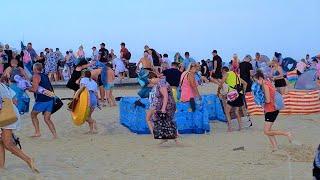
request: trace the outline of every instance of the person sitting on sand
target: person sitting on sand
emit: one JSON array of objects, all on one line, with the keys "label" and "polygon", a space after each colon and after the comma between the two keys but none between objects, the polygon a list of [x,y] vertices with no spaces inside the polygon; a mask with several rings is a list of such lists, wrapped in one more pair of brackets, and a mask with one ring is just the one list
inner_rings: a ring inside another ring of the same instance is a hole
[{"label": "person sitting on sand", "polygon": [[[14,106],[14,110],[17,117],[17,121],[14,123],[4,127],[0,127],[1,128],[0,133],[0,169],[4,168],[5,162],[5,150],[7,150],[24,161],[26,162],[33,172],[38,173],[40,173],[39,172],[36,167],[33,159],[27,155],[20,149],[15,145],[13,139],[12,140],[14,130],[19,130],[20,126],[20,115],[16,106]],[[18,101],[14,98],[15,96],[15,92],[4,84],[0,82],[0,99],[3,98],[7,98],[12,99],[12,101],[15,105]],[[1,112],[1,107],[0,110]]]},{"label": "person sitting on sand", "polygon": [[272,130],[272,127],[279,113],[279,110],[276,110],[275,105],[275,96],[276,90],[270,81],[266,81],[264,77],[264,75],[262,71],[258,70],[254,77],[256,82],[260,84],[261,85],[265,95],[265,103],[263,108],[264,108],[265,115],[264,134],[268,137],[270,142],[272,146],[273,151],[276,151],[278,148],[276,137],[280,135],[288,137],[288,139],[291,143],[293,138],[291,133],[289,132],[277,130]]},{"label": "person sitting on sand", "polygon": [[42,113],[44,117],[44,120],[53,135],[54,138],[57,138],[57,135],[56,130],[54,124],[50,118],[51,118],[51,114],[53,107],[53,97],[44,94],[38,93],[38,87],[40,86],[52,92],[53,92],[52,86],[48,77],[48,76],[43,73],[43,67],[41,63],[35,63],[33,66],[33,70],[34,74],[32,80],[32,87],[28,89],[30,92],[34,92],[35,99],[35,103],[32,110],[31,115],[32,122],[35,129],[35,134],[31,137],[39,137],[41,136],[39,124],[39,121],[37,117],[39,113]]},{"label": "person sitting on sand", "polygon": [[149,54],[147,50],[145,51],[144,52],[144,57],[140,59],[140,60],[137,65],[137,71],[142,69],[142,68],[146,70],[153,71],[154,67],[153,66],[152,60],[151,62],[149,58],[148,59],[149,55]]},{"label": "person sitting on sand", "polygon": [[151,133],[155,139],[161,139],[161,144],[168,141],[170,139],[174,139],[177,144],[177,139],[178,135],[176,126],[174,122],[174,116],[176,109],[176,105],[170,85],[163,79],[158,78],[157,74],[153,72],[149,72],[148,78],[150,83],[149,84],[152,88],[149,98],[150,104],[146,117],[149,129]]},{"label": "person sitting on sand", "polygon": [[[88,92],[89,90],[90,108],[89,106],[90,110],[87,120],[86,120],[89,125],[90,130],[89,131],[88,133],[91,134],[95,134],[97,133],[97,129],[96,122],[92,117],[92,115],[96,107],[99,107],[98,96],[98,86],[96,82],[91,78],[91,72],[87,70],[84,72],[84,76],[80,81],[80,87],[83,88],[87,88]],[[78,97],[77,94],[76,97]]]},{"label": "person sitting on sand", "polygon": [[111,108],[111,106],[116,106],[115,100],[113,94],[112,95],[112,90],[114,87],[115,74],[112,68],[112,65],[108,63],[107,66],[107,75],[106,79],[107,77],[107,82],[104,86],[104,87],[106,91],[107,100]]}]

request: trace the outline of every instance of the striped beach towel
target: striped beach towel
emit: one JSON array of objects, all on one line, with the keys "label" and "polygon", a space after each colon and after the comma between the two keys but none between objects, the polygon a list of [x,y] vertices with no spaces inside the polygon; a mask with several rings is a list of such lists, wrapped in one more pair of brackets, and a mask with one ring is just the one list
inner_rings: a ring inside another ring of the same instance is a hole
[{"label": "striped beach towel", "polygon": [[[286,115],[304,115],[311,114],[320,113],[320,103],[319,96],[320,90],[306,91],[301,91],[293,90],[288,93],[289,94],[283,95],[285,106],[285,108],[279,113]],[[248,106],[248,111],[250,115],[263,115],[264,113],[262,107],[259,106],[255,104],[253,95],[251,93],[247,93],[246,95],[246,99]]]}]

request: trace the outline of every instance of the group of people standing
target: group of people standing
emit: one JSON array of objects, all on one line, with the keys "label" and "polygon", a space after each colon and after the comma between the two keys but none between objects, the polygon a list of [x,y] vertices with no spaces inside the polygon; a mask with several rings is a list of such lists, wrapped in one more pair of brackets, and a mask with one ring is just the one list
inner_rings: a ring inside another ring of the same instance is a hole
[{"label": "group of people standing", "polygon": [[[264,134],[268,136],[273,150],[277,149],[276,135],[287,136],[290,142],[293,138],[291,133],[271,129],[280,111],[275,108],[275,95],[277,90],[284,95],[287,84],[283,70],[277,57],[269,63],[263,61],[260,54],[256,52],[256,57],[253,61],[250,55],[245,56],[242,63],[235,53],[228,67],[223,65],[222,59],[218,54],[217,50],[212,50],[212,60],[197,62],[191,57],[189,52],[185,52],[184,58],[177,52],[171,64],[167,53],[162,55],[147,45],[144,48],[144,54],[137,65],[137,71],[143,70],[147,72],[147,80],[146,85],[150,89],[149,96],[150,104],[146,118],[150,131],[155,139],[162,139],[161,144],[172,138],[177,142],[178,133],[174,118],[177,101],[189,103],[193,113],[196,109],[196,102],[202,100],[198,88],[200,84],[211,82],[219,86],[217,94],[221,98],[228,122],[228,131],[232,131],[231,124],[231,111],[234,107],[239,126],[238,130],[242,129],[240,109],[246,109],[245,93],[250,92],[253,82],[260,84],[266,98],[263,106],[265,114]],[[8,57],[7,61],[2,60],[1,87],[1,96],[7,96],[15,102],[19,98],[12,89],[16,89],[17,84],[16,75],[28,80],[32,79],[32,85],[25,89],[34,93],[35,101],[31,114],[32,123],[35,129],[34,138],[41,136],[39,125],[38,116],[41,112],[54,138],[57,138],[56,130],[51,118],[55,95],[50,81],[59,79],[59,75],[56,70],[62,65],[70,71],[70,76],[67,84],[68,88],[73,90],[75,94],[82,88],[87,88],[89,92],[90,106],[90,111],[87,121],[89,125],[89,134],[97,134],[97,125],[92,115],[95,109],[106,105],[106,101],[111,107],[116,105],[112,92],[116,75],[122,79],[127,75],[129,61],[132,53],[125,47],[125,43],[121,43],[120,57],[118,58],[113,50],[108,50],[103,42],[99,49],[92,47],[92,57],[87,59],[82,45],[74,55],[71,49],[64,58],[59,50],[45,49],[46,55],[41,52],[39,57],[32,47],[30,42],[20,55],[12,53],[11,60],[9,56],[10,52],[3,53],[0,47],[0,57]],[[4,149],[8,150],[28,163],[31,169],[36,172],[37,170],[32,159],[14,146],[11,142],[12,130],[18,129],[19,119],[15,124],[5,127],[1,127],[0,156],[0,167],[4,167]],[[46,89],[39,93],[39,88]]]},{"label": "group of people standing", "polygon": [[[90,98],[90,111],[87,120],[90,129],[88,133],[93,134],[97,133],[97,128],[95,120],[91,117],[95,108],[100,106],[98,95],[98,87],[100,90],[100,99],[105,107],[105,97],[111,107],[116,105],[112,92],[114,85],[115,74],[113,68],[118,69],[118,73],[124,73],[125,65],[129,60],[131,56],[130,52],[125,48],[125,44],[121,42],[121,48],[120,57],[118,60],[113,51],[109,52],[105,47],[105,43],[101,43],[101,48],[97,54],[93,49],[93,59],[86,60],[82,45],[76,55],[76,57],[68,56],[65,59],[57,48],[55,53],[50,48],[45,48],[46,56],[42,53],[38,56],[29,42],[27,47],[22,49],[21,54],[17,54],[11,51],[4,53],[3,48],[0,48],[0,64],[1,68],[0,87],[0,98],[10,98],[16,111],[17,121],[10,125],[1,127],[0,139],[0,168],[4,167],[5,157],[5,150],[9,151],[26,162],[34,172],[38,172],[33,159],[27,155],[15,145],[13,139],[13,131],[20,129],[20,114],[17,103],[22,102],[22,94],[26,95],[25,90],[34,93],[35,102],[32,109],[31,114],[32,123],[35,129],[34,135],[30,137],[37,138],[41,136],[38,117],[40,113],[43,115],[44,119],[52,134],[54,139],[58,137],[55,127],[51,117],[52,113],[54,113],[54,109],[56,98],[51,82],[57,79],[58,75],[56,70],[60,63],[69,65],[72,70],[71,76],[68,82],[67,87],[71,89],[75,92],[79,89],[84,87],[88,89]],[[122,70],[121,72],[117,66],[121,66]],[[73,52],[68,50],[67,55],[71,53]],[[67,60],[64,63],[63,59]]]},{"label": "group of people standing", "polygon": [[203,83],[211,82],[217,84],[219,88],[217,93],[223,102],[223,107],[227,118],[228,132],[232,131],[231,124],[232,121],[231,112],[233,108],[239,125],[238,130],[242,129],[242,117],[240,110],[247,113],[245,96],[247,92],[251,92],[251,86],[255,83],[260,85],[262,89],[264,97],[263,107],[265,114],[265,118],[264,133],[269,139],[274,151],[278,148],[276,136],[286,136],[290,142],[294,139],[291,132],[277,130],[273,130],[273,125],[279,114],[279,109],[275,108],[278,100],[276,94],[279,93],[283,96],[288,90],[288,83],[286,77],[286,73],[283,69],[279,55],[274,57],[272,61],[267,61],[257,52],[254,60],[250,55],[246,55],[242,61],[234,54],[228,66],[223,66],[222,60],[215,49],[212,53],[212,60],[207,61],[203,60],[199,63],[190,57],[189,52],[185,52],[185,59],[178,53],[174,56],[174,60],[171,64],[171,67],[163,70],[153,64],[153,54],[158,54],[157,56],[161,58],[159,53],[145,45],[144,57],[138,63],[138,71],[143,69],[149,71],[149,85],[152,89],[149,97],[151,105],[147,114],[147,119],[149,127],[155,138],[159,136],[155,134],[161,132],[164,140],[173,139],[173,133],[177,138],[176,126],[173,122],[175,107],[175,102],[189,102],[193,112],[195,108],[195,102],[201,99],[198,86]]}]

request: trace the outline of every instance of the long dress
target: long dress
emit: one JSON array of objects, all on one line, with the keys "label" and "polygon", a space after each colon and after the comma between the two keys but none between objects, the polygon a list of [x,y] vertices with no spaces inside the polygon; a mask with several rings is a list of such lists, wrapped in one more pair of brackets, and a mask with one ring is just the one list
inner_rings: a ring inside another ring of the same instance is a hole
[{"label": "long dress", "polygon": [[46,55],[45,71],[47,74],[50,73],[56,73],[57,71],[57,66],[58,64],[55,53],[51,52]]},{"label": "long dress", "polygon": [[[156,113],[152,116],[152,120],[154,124],[154,130],[153,128],[154,138],[157,139],[175,139],[177,136],[177,130],[174,120],[173,122],[175,112],[176,110],[176,105],[170,85],[164,80],[166,79],[161,79],[157,85],[153,87],[152,92],[151,90],[149,98],[150,102],[150,109],[154,109]],[[163,97],[160,91],[161,87],[166,87],[168,91],[168,102],[166,108],[166,115],[164,116],[163,117],[161,113],[158,113],[161,111],[163,103]]]}]

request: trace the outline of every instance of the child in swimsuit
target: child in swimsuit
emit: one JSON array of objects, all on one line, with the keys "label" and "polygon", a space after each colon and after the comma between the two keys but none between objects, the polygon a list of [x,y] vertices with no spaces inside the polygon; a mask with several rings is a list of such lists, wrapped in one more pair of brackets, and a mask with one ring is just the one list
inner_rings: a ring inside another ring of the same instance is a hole
[{"label": "child in swimsuit", "polygon": [[115,100],[113,94],[112,95],[112,90],[114,87],[115,74],[112,68],[112,65],[111,64],[107,64],[107,82],[104,86],[104,87],[106,91],[107,100],[111,108],[111,106],[116,106]]}]

